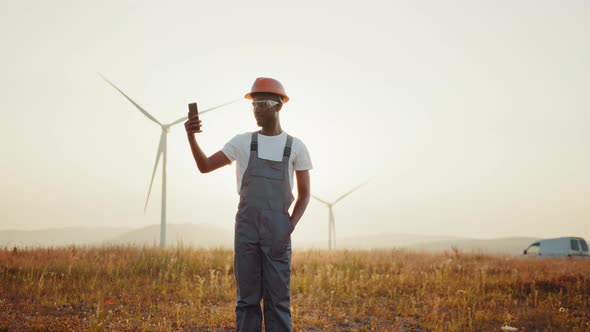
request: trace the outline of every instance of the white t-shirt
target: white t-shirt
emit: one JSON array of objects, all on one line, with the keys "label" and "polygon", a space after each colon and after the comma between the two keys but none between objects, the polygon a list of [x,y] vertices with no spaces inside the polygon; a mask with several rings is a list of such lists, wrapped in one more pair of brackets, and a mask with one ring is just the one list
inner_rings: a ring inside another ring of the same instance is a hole
[{"label": "white t-shirt", "polygon": [[[252,132],[237,135],[227,142],[221,150],[231,162],[237,161],[236,168],[237,190],[239,195],[241,189],[242,179],[249,162],[250,154],[250,149]],[[258,133],[258,158],[276,161],[282,161],[283,154],[288,134],[284,130],[280,135],[272,136],[266,136]],[[309,153],[304,143],[297,138],[293,137],[290,159],[288,163],[289,167],[289,178],[291,189],[293,188],[293,175],[295,171],[311,170],[313,167]]]}]

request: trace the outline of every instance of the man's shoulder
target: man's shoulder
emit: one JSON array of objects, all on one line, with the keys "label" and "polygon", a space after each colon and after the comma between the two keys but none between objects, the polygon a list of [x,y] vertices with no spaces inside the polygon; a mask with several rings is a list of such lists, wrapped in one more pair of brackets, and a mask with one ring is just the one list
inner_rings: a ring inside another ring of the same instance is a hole
[{"label": "man's shoulder", "polygon": [[302,140],[297,137],[290,135],[293,137],[292,150],[292,161],[294,164],[294,170],[299,171],[309,170],[313,168],[310,155],[308,150],[306,146]]},{"label": "man's shoulder", "polygon": [[238,134],[233,137],[230,141],[230,142],[237,143],[250,143],[252,135],[252,132],[246,132],[244,133]]},{"label": "man's shoulder", "polygon": [[252,133],[250,132],[245,132],[247,133],[237,134],[225,144],[221,150],[226,156],[231,161],[242,159],[249,153]]},{"label": "man's shoulder", "polygon": [[249,141],[251,137],[254,132],[245,132],[243,133],[237,134],[236,137],[239,137],[243,139],[248,139]]},{"label": "man's shoulder", "polygon": [[293,142],[292,144],[294,148],[296,147],[300,147],[304,148],[305,146],[304,142],[299,138],[295,136],[291,135],[289,135],[293,138]]}]

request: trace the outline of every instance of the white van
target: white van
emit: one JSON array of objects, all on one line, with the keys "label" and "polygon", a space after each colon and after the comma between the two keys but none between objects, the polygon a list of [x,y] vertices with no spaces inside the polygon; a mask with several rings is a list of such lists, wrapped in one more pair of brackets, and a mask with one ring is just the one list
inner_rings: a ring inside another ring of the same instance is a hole
[{"label": "white van", "polygon": [[524,251],[524,255],[539,256],[590,256],[590,255],[587,243],[583,238],[577,237],[562,237],[558,238],[544,239],[533,243],[526,249]]}]

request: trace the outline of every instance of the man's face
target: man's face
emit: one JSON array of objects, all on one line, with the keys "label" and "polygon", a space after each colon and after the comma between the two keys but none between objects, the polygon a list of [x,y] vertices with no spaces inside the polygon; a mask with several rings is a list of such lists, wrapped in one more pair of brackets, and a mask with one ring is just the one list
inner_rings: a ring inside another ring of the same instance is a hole
[{"label": "man's face", "polygon": [[[281,109],[282,105],[280,102],[280,97],[274,94],[266,93],[257,93],[252,95],[253,101],[253,110],[256,121],[258,126],[263,127],[266,125],[272,124],[277,119],[278,115],[278,111]],[[271,106],[272,102],[268,103],[263,101],[271,101],[278,102]]]}]

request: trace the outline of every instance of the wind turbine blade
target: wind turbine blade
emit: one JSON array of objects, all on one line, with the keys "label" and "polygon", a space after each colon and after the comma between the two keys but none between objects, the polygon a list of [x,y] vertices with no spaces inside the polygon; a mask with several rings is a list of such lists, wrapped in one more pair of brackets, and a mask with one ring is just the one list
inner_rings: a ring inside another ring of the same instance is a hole
[{"label": "wind turbine blade", "polygon": [[173,122],[169,125],[170,127],[176,124],[186,121],[188,118],[188,116],[183,116],[185,117],[182,117]]},{"label": "wind turbine blade", "polygon": [[117,90],[141,112],[148,118],[156,123],[161,126],[163,125],[154,117],[146,111],[134,101],[129,97],[121,90],[105,77],[102,74],[98,73],[104,80]]},{"label": "wind turbine blade", "polygon": [[337,199],[335,200],[333,204],[335,204],[353,192],[357,190],[368,183],[368,181],[357,186],[348,192],[344,194]]},{"label": "wind turbine blade", "polygon": [[164,148],[164,138],[165,132],[163,129],[162,131],[157,152],[156,158],[153,170],[152,177],[150,182],[150,186],[148,192],[144,208],[144,212],[146,211],[150,196],[152,187],[156,172],[157,167]]},{"label": "wind turbine blade", "polygon": [[219,105],[206,109],[202,111],[199,111],[199,114],[203,114],[208,112],[225,106],[239,101],[243,100],[241,97],[240,99],[236,99]]},{"label": "wind turbine blade", "polygon": [[[237,99],[235,100],[218,105],[214,107],[212,107],[202,111],[199,111],[199,114],[203,114],[210,111],[214,110],[233,103],[243,100],[241,99]],[[185,121],[189,118],[186,116],[184,116],[173,122],[168,126],[171,126]]]},{"label": "wind turbine blade", "polygon": [[325,201],[314,195],[312,195],[313,198],[324,204],[329,207],[331,204]]}]

